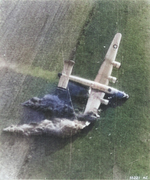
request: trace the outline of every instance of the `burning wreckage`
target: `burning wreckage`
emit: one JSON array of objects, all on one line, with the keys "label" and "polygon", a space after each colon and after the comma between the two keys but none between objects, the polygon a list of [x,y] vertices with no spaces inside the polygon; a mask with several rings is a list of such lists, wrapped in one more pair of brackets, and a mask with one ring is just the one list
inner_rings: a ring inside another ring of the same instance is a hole
[{"label": "burning wreckage", "polygon": [[[117,33],[114,38],[106,54],[105,59],[99,70],[99,71],[94,81],[89,80],[78,77],[71,75],[72,69],[73,69],[74,61],[70,60],[64,62],[64,67],[59,81],[58,86],[55,91],[54,94],[50,94],[46,95],[42,98],[35,97],[23,103],[22,105],[29,108],[48,114],[48,119],[43,120],[39,122],[32,122],[28,124],[12,125],[2,130],[8,132],[15,132],[20,133],[27,136],[32,135],[40,135],[44,134],[51,135],[55,135],[61,137],[68,137],[73,135],[77,133],[99,118],[98,110],[101,104],[108,105],[106,106],[111,106],[111,101],[112,103],[114,98],[122,101],[126,101],[129,97],[126,93],[118,90],[109,86],[108,85],[111,80],[114,84],[117,79],[111,76],[112,71],[113,67],[119,68],[121,64],[115,60],[121,39],[122,35],[119,33]],[[79,114],[75,113],[72,103],[71,97],[76,97],[77,92],[74,91],[74,88],[79,90],[83,97],[87,98],[87,102],[85,110],[83,114]],[[104,99],[104,96],[108,98],[109,99]]]}]

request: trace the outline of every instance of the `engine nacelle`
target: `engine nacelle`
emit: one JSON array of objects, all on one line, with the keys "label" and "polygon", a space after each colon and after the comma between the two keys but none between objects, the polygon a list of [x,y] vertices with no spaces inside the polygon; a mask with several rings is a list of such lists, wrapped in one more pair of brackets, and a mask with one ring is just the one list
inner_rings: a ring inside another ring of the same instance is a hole
[{"label": "engine nacelle", "polygon": [[114,61],[113,60],[112,64],[114,67],[119,68],[120,68],[121,64],[120,62]]},{"label": "engine nacelle", "polygon": [[105,105],[108,105],[109,101],[110,100],[102,99],[101,98],[101,103]]},{"label": "engine nacelle", "polygon": [[116,79],[118,78],[110,76],[108,77],[109,81],[110,81],[114,83],[118,80]]}]

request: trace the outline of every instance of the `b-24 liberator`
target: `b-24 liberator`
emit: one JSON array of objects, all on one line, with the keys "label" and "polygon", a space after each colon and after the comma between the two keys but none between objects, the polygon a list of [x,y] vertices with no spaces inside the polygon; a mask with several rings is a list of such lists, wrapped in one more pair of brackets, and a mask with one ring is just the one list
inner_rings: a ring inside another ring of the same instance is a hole
[{"label": "b-24 liberator", "polygon": [[[71,75],[73,66],[76,63],[72,60],[64,61],[64,65],[62,73],[59,80],[58,86],[55,91],[54,94],[50,94],[46,95],[42,98],[34,97],[27,101],[22,104],[22,105],[34,110],[42,113],[44,117],[39,121],[35,120],[28,123],[24,123],[17,125],[13,125],[4,129],[4,131],[11,132],[15,132],[20,133],[24,135],[40,135],[44,134],[51,135],[55,135],[61,137],[66,137],[71,136],[75,134],[86,127],[92,122],[99,118],[98,110],[101,104],[109,105],[109,100],[104,98],[105,94],[109,95],[109,97],[127,100],[130,96],[124,92],[110,86],[109,85],[109,81],[116,82],[117,78],[111,76],[113,67],[119,68],[121,64],[115,61],[122,35],[119,33],[117,33],[114,38],[107,52],[103,63],[102,64],[94,81],[78,77]],[[83,114],[79,114],[75,113],[72,102],[69,89],[69,80],[85,86],[89,87],[89,95],[85,109]]]}]

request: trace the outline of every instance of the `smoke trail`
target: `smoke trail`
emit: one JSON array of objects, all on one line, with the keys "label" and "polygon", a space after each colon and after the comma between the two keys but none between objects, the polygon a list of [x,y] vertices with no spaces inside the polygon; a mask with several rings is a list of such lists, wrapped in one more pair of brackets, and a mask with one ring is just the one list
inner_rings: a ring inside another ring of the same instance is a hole
[{"label": "smoke trail", "polygon": [[43,122],[38,123],[34,123],[19,125],[13,125],[8,127],[4,129],[3,130],[3,131],[8,132],[19,133],[26,136],[37,135],[42,135],[44,134],[49,135],[53,135],[64,138],[64,137],[68,137],[76,134],[86,127],[90,124],[88,121],[79,121],[77,120],[71,121],[68,119],[63,118],[63,119],[56,118],[53,120],[46,120],[48,119],[41,121]]},{"label": "smoke trail", "polygon": [[50,113],[48,114],[54,117],[59,117],[70,118],[74,118],[75,116],[73,107],[70,105],[61,100],[60,99],[59,97],[55,95],[47,94],[42,98],[34,97],[31,99],[21,104],[24,106],[40,111]]},{"label": "smoke trail", "polygon": [[[42,134],[50,135],[54,135],[60,137],[68,137],[74,135],[86,127],[91,123],[87,121],[93,120],[93,118],[92,114],[87,115],[84,117],[83,115],[82,117],[76,114],[72,105],[68,99],[63,98],[61,93],[56,95],[56,93],[59,89],[58,88],[54,95],[50,94],[46,94],[43,98],[34,97],[23,103],[21,104],[24,106],[30,109],[34,109],[34,113],[31,111],[32,115],[37,111],[38,113],[38,117],[40,113],[45,115],[40,117],[44,118],[39,121],[40,120],[31,119],[34,117],[31,115],[30,120],[28,119],[25,124],[23,124],[13,125],[3,129],[3,131],[8,132],[19,133],[26,136],[37,135],[44,135]],[[64,91],[63,94],[64,96]],[[94,119],[95,121],[95,116]]]},{"label": "smoke trail", "polygon": [[[25,124],[13,125],[3,129],[3,131],[8,132],[20,133],[21,134],[26,136],[37,135],[42,135],[44,134],[53,136],[52,135],[60,137],[68,137],[76,134],[86,127],[92,122],[95,122],[98,117],[99,119],[99,116],[97,116],[91,112],[87,114],[75,114],[74,109],[71,103],[69,103],[62,98],[55,94],[47,94],[42,98],[34,97],[27,101],[21,104],[26,107],[27,107],[32,110],[36,110],[33,112],[31,111],[29,115],[27,115],[31,118],[26,121],[25,120]],[[71,83],[73,82],[69,83],[69,88],[70,94],[72,99],[79,100],[80,103],[85,102],[88,97],[88,89],[83,86],[78,85],[77,83]],[[119,100],[115,97],[111,97],[106,94],[106,95],[110,102],[108,106],[101,106],[101,109],[105,110],[106,108],[111,107],[115,107],[119,105],[121,105],[126,101]],[[36,113],[36,115],[35,119],[33,119],[35,111],[37,114],[38,112],[38,118]],[[47,119],[52,119],[50,120]]]},{"label": "smoke trail", "polygon": [[[21,104],[24,106],[35,110],[35,112],[38,112],[38,116],[44,114],[46,115],[40,117],[42,118],[39,123],[37,116],[36,119],[32,119],[34,116],[34,114],[31,110],[30,119],[31,120],[25,121],[25,124],[13,125],[3,129],[3,131],[8,132],[19,133],[26,136],[37,135],[42,135],[44,134],[53,136],[64,137],[68,137],[76,134],[86,127],[92,122],[95,122],[98,117],[99,119],[99,116],[97,116],[91,112],[87,114],[75,114],[74,109],[73,107],[64,101],[60,99],[57,95],[52,95],[50,94],[46,95],[42,98],[34,97],[27,101]],[[71,84],[70,89],[72,88],[72,94],[76,97],[81,97],[82,99],[82,94],[84,95],[83,98],[85,98],[85,95],[87,91],[87,89],[83,89],[83,87],[79,88],[77,84]],[[105,106],[105,108],[114,105],[116,98],[110,97],[109,98],[110,102],[110,106]],[[47,120],[50,119],[52,120]]]}]

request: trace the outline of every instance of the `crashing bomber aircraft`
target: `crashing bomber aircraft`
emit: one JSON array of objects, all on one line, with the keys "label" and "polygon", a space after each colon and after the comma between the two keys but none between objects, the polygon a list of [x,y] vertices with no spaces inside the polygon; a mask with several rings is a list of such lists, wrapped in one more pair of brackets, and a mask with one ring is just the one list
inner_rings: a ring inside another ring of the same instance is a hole
[{"label": "crashing bomber aircraft", "polygon": [[[110,96],[111,97],[115,97],[121,99],[125,99],[125,100],[129,98],[128,94],[112,87],[108,86],[109,81],[116,82],[116,78],[111,76],[112,71],[113,67],[119,68],[121,64],[115,61],[120,42],[122,35],[119,33],[117,33],[114,38],[109,48],[104,61],[100,68],[96,77],[94,81],[89,80],[78,77],[71,75],[72,69],[75,61],[70,60],[64,62],[64,66],[58,85],[57,89],[53,95],[46,95],[42,98],[35,97],[23,103],[23,105],[34,109],[39,111],[46,112],[51,116],[51,120],[43,120],[37,123],[24,124],[20,125],[14,125],[4,129],[4,131],[14,132],[18,132],[27,135],[37,135],[41,134],[56,135],[62,137],[70,136],[75,134],[87,126],[92,122],[99,118],[98,111],[101,104],[108,105],[109,101],[108,99],[103,99],[106,93],[111,100]],[[69,80],[89,87],[90,89],[89,97],[83,114],[76,114],[73,107],[68,86]]]}]

